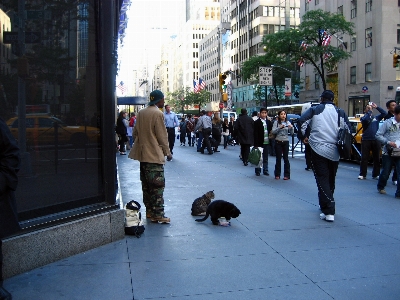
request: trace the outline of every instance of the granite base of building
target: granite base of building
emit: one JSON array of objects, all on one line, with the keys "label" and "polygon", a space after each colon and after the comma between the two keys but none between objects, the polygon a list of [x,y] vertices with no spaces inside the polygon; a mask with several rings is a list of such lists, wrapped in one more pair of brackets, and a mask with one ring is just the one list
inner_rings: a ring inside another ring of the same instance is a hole
[{"label": "granite base of building", "polygon": [[112,211],[63,224],[17,236],[3,240],[3,275],[4,279],[8,278],[65,258],[124,238],[124,210],[120,209]]}]

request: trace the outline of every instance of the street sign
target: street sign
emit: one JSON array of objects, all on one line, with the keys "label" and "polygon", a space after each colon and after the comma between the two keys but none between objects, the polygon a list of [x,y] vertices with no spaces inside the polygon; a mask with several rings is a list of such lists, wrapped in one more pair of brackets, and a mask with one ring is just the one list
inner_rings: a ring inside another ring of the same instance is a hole
[{"label": "street sign", "polygon": [[[4,31],[3,34],[3,43],[6,44],[18,43],[18,32],[8,32]],[[41,42],[41,32],[25,32],[25,43],[37,43]]]},{"label": "street sign", "polygon": [[27,19],[32,20],[34,20],[43,19],[44,15],[44,11],[40,10],[42,11],[34,10],[28,10],[27,9],[26,14]]},{"label": "street sign", "polygon": [[285,78],[285,96],[290,96],[292,95],[291,86],[291,78]]},{"label": "street sign", "polygon": [[259,67],[259,85],[264,86],[272,85],[272,80],[273,68],[271,67]]}]

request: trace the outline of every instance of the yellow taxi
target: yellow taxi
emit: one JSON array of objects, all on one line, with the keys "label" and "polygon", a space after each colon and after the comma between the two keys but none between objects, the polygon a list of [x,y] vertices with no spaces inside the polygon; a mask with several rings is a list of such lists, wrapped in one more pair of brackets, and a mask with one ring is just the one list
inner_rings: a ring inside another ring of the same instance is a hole
[{"label": "yellow taxi", "polygon": [[362,114],[357,114],[356,117],[350,117],[348,118],[350,125],[350,130],[353,136],[352,145],[351,159],[353,160],[360,161],[361,159],[361,141],[363,132],[362,125],[360,118],[364,115]]},{"label": "yellow taxi", "polygon": [[[98,128],[87,126],[69,126],[59,119],[53,116],[46,114],[26,114],[26,137],[27,145],[31,146],[44,145],[54,145],[56,142],[61,145],[70,144],[74,146],[82,146],[88,143],[98,143],[100,139],[100,132]],[[10,129],[14,137],[18,140],[18,117],[13,117],[6,122]],[[58,132],[56,140],[56,131]]]}]

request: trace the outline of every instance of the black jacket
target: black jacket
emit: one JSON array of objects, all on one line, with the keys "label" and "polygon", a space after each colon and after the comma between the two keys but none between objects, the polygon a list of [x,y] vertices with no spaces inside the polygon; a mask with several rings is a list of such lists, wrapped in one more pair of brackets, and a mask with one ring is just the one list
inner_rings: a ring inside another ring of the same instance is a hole
[{"label": "black jacket", "polygon": [[[254,122],[254,147],[262,147],[264,143],[264,126],[262,121],[260,118],[255,121]],[[267,120],[266,118],[268,134],[272,129],[272,122],[267,118]]]},{"label": "black jacket", "polygon": [[19,171],[20,161],[19,149],[16,141],[5,122],[0,117],[0,239],[9,235],[19,230],[20,228],[18,223],[16,203],[14,192],[16,190],[18,182],[17,172]]},{"label": "black jacket", "polygon": [[252,145],[254,144],[254,122],[252,118],[247,115],[245,115],[241,114],[238,118],[235,123],[234,132],[235,130],[236,138],[237,136],[236,141],[241,144],[245,144]]}]

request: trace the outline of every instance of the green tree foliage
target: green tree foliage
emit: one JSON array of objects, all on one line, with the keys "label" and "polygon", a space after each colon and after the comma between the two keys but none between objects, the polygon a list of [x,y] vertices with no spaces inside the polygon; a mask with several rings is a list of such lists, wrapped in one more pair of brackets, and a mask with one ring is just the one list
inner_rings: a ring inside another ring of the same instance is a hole
[{"label": "green tree foliage", "polygon": [[187,102],[186,95],[190,92],[190,88],[186,87],[188,88],[181,88],[171,93],[167,93],[166,100],[166,104],[170,105],[171,107],[174,111],[183,113],[186,105],[189,105],[188,100]]},{"label": "green tree foliage", "polygon": [[[304,58],[306,64],[313,64],[316,73],[320,76],[323,85],[323,89],[326,89],[326,70],[331,68],[342,60],[348,59],[351,55],[343,46],[339,41],[340,48],[335,46],[337,38],[346,35],[353,35],[354,23],[346,21],[342,15],[321,10],[311,10],[304,15],[301,23],[298,29],[287,30],[264,36],[263,43],[266,47],[266,55],[273,57],[275,56],[287,59],[294,63]],[[323,39],[322,30],[327,31],[332,37],[331,43],[325,47],[323,44]],[[302,42],[306,44],[306,48],[300,46]],[[330,57],[326,59],[326,54]]]},{"label": "green tree foliage", "polygon": [[186,96],[187,100],[189,105],[198,105],[199,107],[199,112],[200,112],[202,105],[203,107],[206,103],[210,102],[211,94],[212,93],[204,89],[197,93],[191,92],[189,92]]}]

